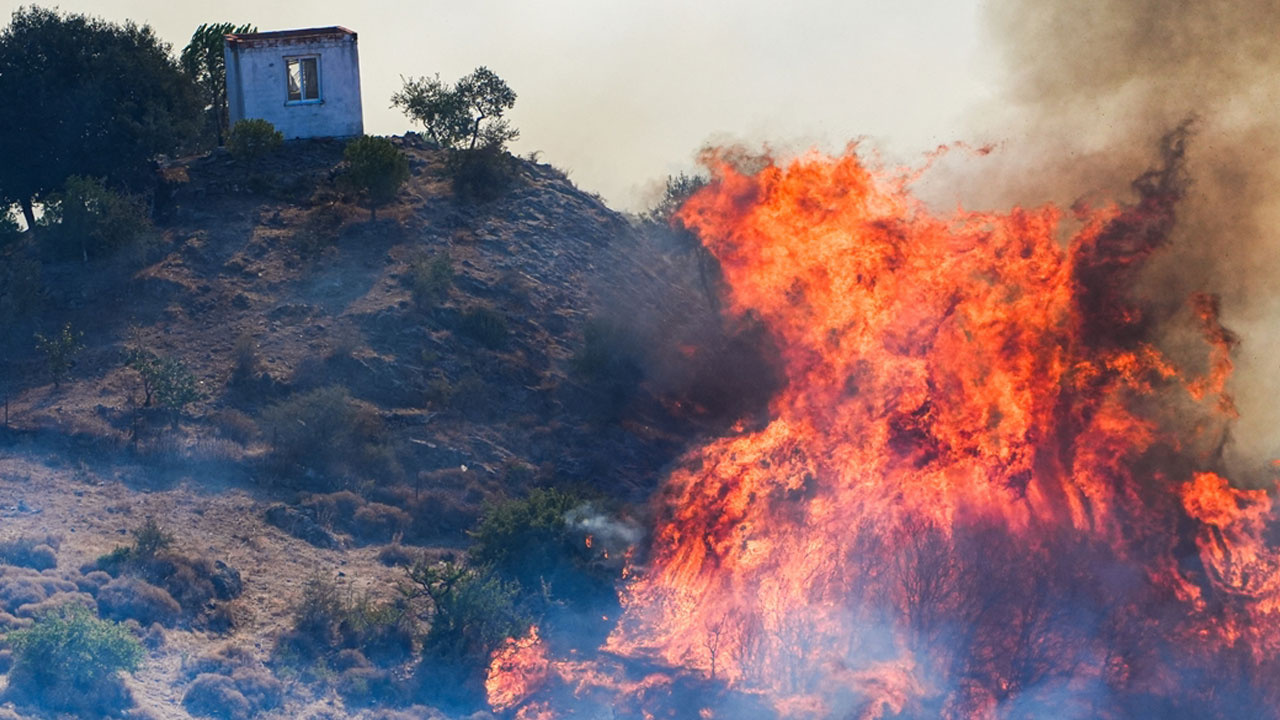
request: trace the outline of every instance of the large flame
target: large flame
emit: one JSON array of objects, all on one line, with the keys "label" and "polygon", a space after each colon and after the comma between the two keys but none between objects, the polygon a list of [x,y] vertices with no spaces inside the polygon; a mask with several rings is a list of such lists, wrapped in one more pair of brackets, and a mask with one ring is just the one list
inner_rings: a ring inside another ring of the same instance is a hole
[{"label": "large flame", "polygon": [[1065,212],[1055,207],[937,217],[909,193],[912,174],[871,169],[856,156],[811,156],[747,173],[726,153],[709,158],[714,180],[679,213],[722,264],[731,312],[758,315],[778,341],[787,382],[764,429],[719,440],[700,450],[666,482],[649,565],[624,590],[625,615],[605,647],[608,653],[699,673],[707,681],[765,698],[776,714],[798,717],[1227,717],[1276,717],[1280,706],[1280,556],[1276,549],[1271,491],[1233,489],[1216,465],[1224,429],[1234,411],[1225,389],[1234,338],[1218,324],[1216,301],[1207,295],[1188,300],[1206,339],[1205,370],[1184,370],[1151,341],[1152,324],[1130,294],[1142,262],[1167,241],[1181,191],[1182,134],[1173,134],[1164,149],[1166,165],[1136,181],[1137,203]]}]

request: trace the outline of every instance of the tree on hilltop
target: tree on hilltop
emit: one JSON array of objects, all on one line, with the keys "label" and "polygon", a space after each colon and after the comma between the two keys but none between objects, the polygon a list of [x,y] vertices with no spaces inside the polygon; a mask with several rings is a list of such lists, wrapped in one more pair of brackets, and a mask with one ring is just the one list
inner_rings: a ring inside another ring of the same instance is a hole
[{"label": "tree on hilltop", "polygon": [[228,102],[226,92],[226,72],[224,50],[224,36],[228,34],[240,34],[257,32],[257,27],[250,24],[235,25],[230,22],[201,24],[194,32],[188,44],[181,53],[180,62],[183,71],[199,87],[208,125],[213,131],[219,146],[224,144],[229,125]]},{"label": "tree on hilltop", "polygon": [[467,151],[482,148],[504,149],[506,143],[518,138],[519,133],[502,115],[515,105],[516,94],[502,79],[486,67],[481,66],[452,86],[440,80],[438,76],[405,80],[403,89],[392,97],[393,106],[401,108],[410,118],[422,124],[426,135],[446,149],[457,150],[465,143]]},{"label": "tree on hilltop", "polygon": [[79,14],[61,14],[54,10],[33,7],[16,10],[0,35],[0,126],[0,199],[20,205],[29,227],[35,227],[34,204],[62,186],[70,175],[105,178],[112,185],[137,185],[150,176],[148,162],[158,154],[175,152],[193,139],[199,117],[197,89],[170,55],[170,47],[159,39],[150,27],[127,22],[121,25]]}]

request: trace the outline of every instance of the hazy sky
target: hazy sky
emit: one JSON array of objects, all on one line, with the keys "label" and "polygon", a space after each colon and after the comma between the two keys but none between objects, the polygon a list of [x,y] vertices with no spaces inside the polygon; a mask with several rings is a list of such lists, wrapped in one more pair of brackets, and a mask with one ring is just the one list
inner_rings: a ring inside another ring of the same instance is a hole
[{"label": "hazy sky", "polygon": [[[403,76],[439,74],[450,82],[482,64],[496,71],[520,96],[511,116],[522,135],[512,148],[520,154],[541,150],[541,159],[565,170],[580,187],[599,192],[618,209],[637,209],[666,174],[692,168],[695,151],[709,140],[766,141],[788,148],[839,147],[855,137],[867,137],[887,153],[907,159],[937,144],[957,140],[962,118],[994,92],[996,63],[982,51],[978,0],[752,0],[744,2],[651,0],[640,2],[600,0],[400,0],[276,2],[242,0],[59,0],[60,9],[148,23],[178,51],[201,22],[254,23],[262,30],[341,24],[359,32],[365,127],[369,133],[398,134],[411,128],[408,119],[388,105]],[[4,21],[25,1],[0,0]]]}]

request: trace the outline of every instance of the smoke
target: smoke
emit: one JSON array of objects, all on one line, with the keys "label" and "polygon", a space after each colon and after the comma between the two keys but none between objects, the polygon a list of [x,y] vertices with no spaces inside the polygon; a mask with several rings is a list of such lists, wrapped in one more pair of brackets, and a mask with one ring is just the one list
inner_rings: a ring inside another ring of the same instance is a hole
[{"label": "smoke", "polygon": [[[1280,420],[1280,408],[1268,399],[1280,390],[1280,376],[1272,359],[1280,355],[1280,297],[1272,280],[1280,274],[1280,202],[1272,191],[1280,177],[1280,83],[1280,46],[1273,38],[1280,21],[1280,1],[1173,3],[1157,0],[1087,3],[1064,0],[995,0],[986,7],[986,29],[1005,66],[1007,91],[1000,104],[984,108],[973,121],[980,139],[1001,143],[998,161],[949,173],[972,174],[960,202],[977,207],[1053,201],[1065,204],[1125,196],[1129,179],[1147,164],[1159,138],[1188,118],[1195,118],[1186,161],[1192,183],[1180,207],[1170,251],[1155,259],[1139,282],[1138,292],[1156,304],[1154,320],[1185,328],[1192,293],[1220,294],[1224,324],[1242,336],[1231,386],[1241,414],[1225,456],[1230,474],[1246,482],[1260,479],[1269,460],[1280,455],[1280,440],[1270,431]],[[1181,351],[1184,337],[1166,332],[1166,349],[1182,363],[1204,362]]]}]

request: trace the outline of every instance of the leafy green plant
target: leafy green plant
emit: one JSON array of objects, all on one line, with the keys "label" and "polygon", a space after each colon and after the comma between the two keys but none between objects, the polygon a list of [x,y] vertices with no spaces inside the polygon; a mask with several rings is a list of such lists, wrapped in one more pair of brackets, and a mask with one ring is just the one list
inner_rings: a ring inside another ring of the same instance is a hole
[{"label": "leafy green plant", "polygon": [[410,176],[408,158],[386,137],[364,136],[349,142],[344,151],[344,160],[347,165],[345,180],[352,187],[365,194],[368,201],[372,220],[376,220],[376,208],[393,199],[401,186]]},{"label": "leafy green plant", "polygon": [[83,332],[73,332],[71,322],[66,322],[58,334],[48,337],[40,333],[35,333],[36,349],[44,358],[45,366],[52,379],[55,387],[59,386],[61,381],[74,364],[75,359],[84,348],[82,342]]},{"label": "leafy green plant", "polygon": [[113,678],[121,671],[133,672],[138,669],[145,654],[140,642],[128,629],[116,623],[96,618],[89,610],[79,604],[70,604],[41,616],[29,629],[14,631],[7,636],[14,653],[14,666],[10,677],[28,679],[36,689],[46,690],[62,687],[90,690]]},{"label": "leafy green plant", "polygon": [[227,143],[227,149],[236,160],[253,168],[260,160],[276,150],[283,144],[283,134],[275,128],[273,124],[263,118],[242,119],[232,127]]},{"label": "leafy green plant", "polygon": [[197,402],[205,397],[194,374],[177,358],[159,356],[143,349],[134,348],[129,351],[126,361],[126,365],[137,372],[142,382],[144,394],[144,405],[150,407],[154,401],[162,407],[173,410],[181,410],[191,403]]}]

